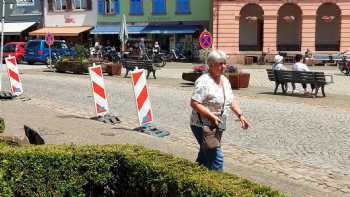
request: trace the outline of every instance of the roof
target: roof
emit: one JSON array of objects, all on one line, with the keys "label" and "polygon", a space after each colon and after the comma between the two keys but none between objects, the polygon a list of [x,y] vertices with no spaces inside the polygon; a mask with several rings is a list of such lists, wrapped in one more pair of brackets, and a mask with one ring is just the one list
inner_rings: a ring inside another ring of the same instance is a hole
[{"label": "roof", "polygon": [[45,27],[40,29],[34,30],[36,31],[29,32],[29,35],[35,35],[44,36],[48,33],[52,34],[56,36],[77,36],[81,33],[89,30],[93,27],[88,26],[84,26],[82,27]]}]

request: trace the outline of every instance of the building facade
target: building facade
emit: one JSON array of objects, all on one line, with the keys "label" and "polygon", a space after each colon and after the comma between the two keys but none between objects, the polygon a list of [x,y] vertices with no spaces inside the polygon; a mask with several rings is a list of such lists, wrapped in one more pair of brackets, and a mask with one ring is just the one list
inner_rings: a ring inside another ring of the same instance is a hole
[{"label": "building facade", "polygon": [[128,27],[129,39],[129,43],[133,45],[132,41],[136,42],[142,38],[146,39],[146,45],[152,45],[152,42],[157,41],[161,44],[161,49],[166,50],[173,48],[181,48],[191,50],[194,44],[197,46],[198,40],[198,33],[205,28],[210,28],[212,4],[210,0],[97,0],[98,14],[97,21],[97,25],[91,33],[95,35],[96,39],[100,41],[102,45],[112,45],[119,46],[120,44],[118,37],[122,16],[125,15]]},{"label": "building facade", "polygon": [[[41,25],[43,17],[42,8],[43,10],[42,0],[18,0],[13,2],[17,3],[5,3],[5,11],[4,36],[5,34],[4,40],[5,42],[14,41],[24,41],[28,39],[28,32],[29,32],[37,28]],[[0,15],[2,15],[2,9],[0,9]],[[1,25],[0,28],[1,30]]]},{"label": "building facade", "polygon": [[31,35],[39,37],[44,37],[48,33],[55,35],[55,39],[64,39],[73,42],[77,42],[86,43],[90,38],[89,30],[93,28],[96,25],[97,17],[96,1],[92,0],[44,0],[44,17],[43,28],[30,32],[30,36]]},{"label": "building facade", "polygon": [[260,54],[264,52],[268,54],[275,54],[279,52],[290,53],[302,53],[308,49],[314,52],[329,52],[344,51],[350,49],[350,1],[346,0],[214,0],[213,11],[213,35],[215,40],[214,47],[222,49],[233,57],[241,57],[247,54]]}]

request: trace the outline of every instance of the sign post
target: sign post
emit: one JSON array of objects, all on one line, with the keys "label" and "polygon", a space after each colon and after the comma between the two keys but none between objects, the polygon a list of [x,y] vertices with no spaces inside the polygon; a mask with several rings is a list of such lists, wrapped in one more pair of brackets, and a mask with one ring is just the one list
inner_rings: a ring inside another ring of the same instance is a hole
[{"label": "sign post", "polygon": [[207,64],[207,58],[208,50],[211,46],[213,42],[213,39],[211,34],[205,29],[200,35],[199,39],[199,43],[202,48],[206,50],[205,52],[206,54],[205,60],[205,64]]},{"label": "sign post", "polygon": [[45,36],[45,40],[49,47],[49,69],[52,69],[52,58],[51,45],[53,44],[54,40],[54,35],[49,33],[48,32]]}]

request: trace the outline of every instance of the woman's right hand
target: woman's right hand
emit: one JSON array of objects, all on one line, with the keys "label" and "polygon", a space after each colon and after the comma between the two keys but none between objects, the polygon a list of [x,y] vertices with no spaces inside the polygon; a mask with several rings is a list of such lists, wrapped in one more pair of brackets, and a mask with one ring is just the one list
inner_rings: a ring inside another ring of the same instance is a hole
[{"label": "woman's right hand", "polygon": [[216,127],[219,127],[219,125],[221,122],[220,118],[217,116],[213,114],[212,114],[209,119],[212,125]]}]

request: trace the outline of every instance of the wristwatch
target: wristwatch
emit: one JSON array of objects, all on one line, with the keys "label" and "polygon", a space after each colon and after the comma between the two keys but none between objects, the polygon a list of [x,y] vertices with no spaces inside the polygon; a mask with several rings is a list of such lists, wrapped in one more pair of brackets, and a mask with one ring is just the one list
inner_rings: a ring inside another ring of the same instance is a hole
[{"label": "wristwatch", "polygon": [[238,113],[237,116],[240,120],[241,116],[243,116],[243,113]]}]

